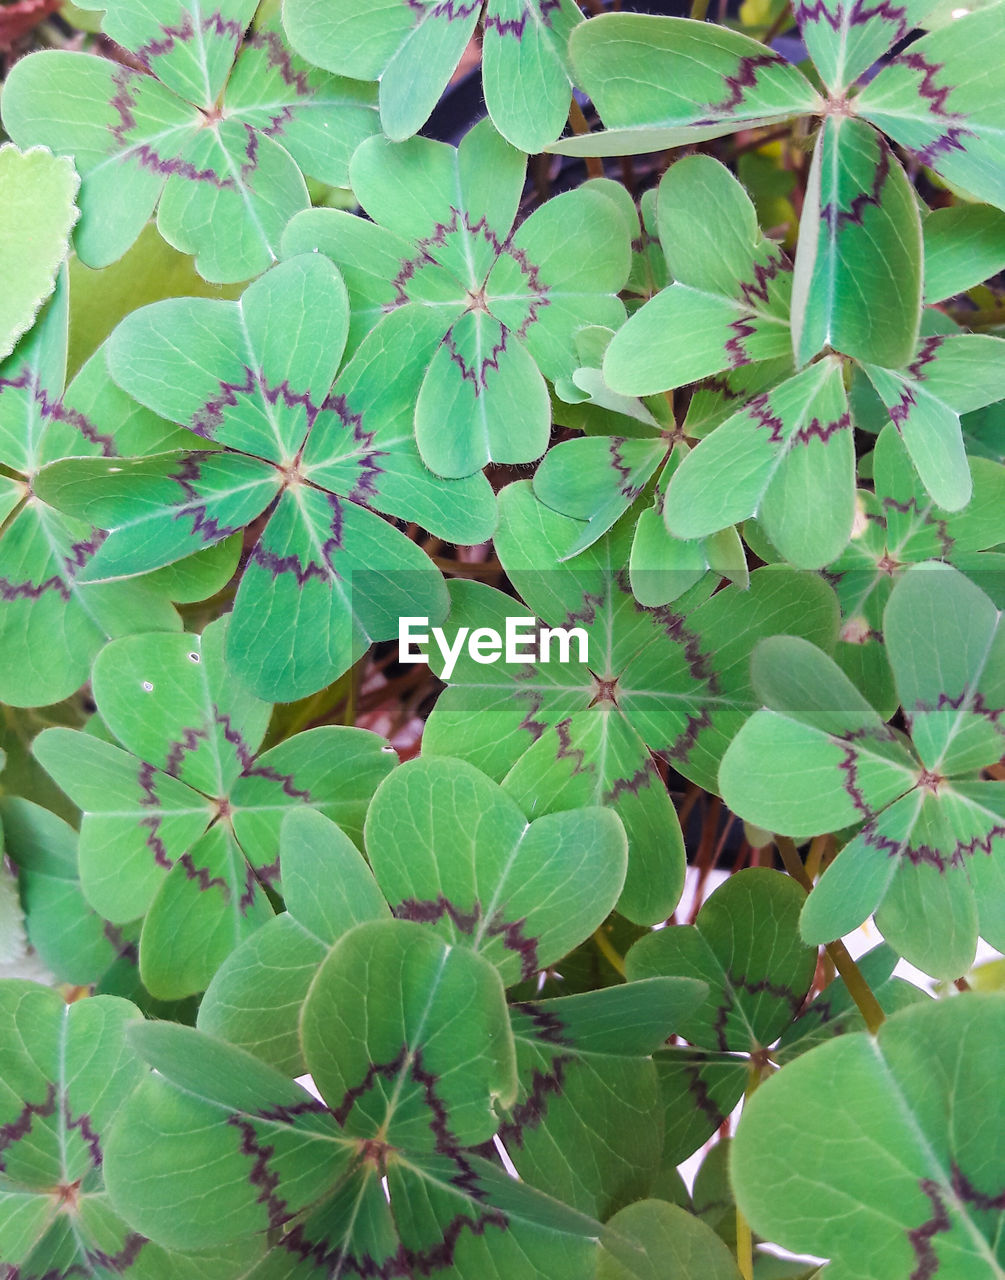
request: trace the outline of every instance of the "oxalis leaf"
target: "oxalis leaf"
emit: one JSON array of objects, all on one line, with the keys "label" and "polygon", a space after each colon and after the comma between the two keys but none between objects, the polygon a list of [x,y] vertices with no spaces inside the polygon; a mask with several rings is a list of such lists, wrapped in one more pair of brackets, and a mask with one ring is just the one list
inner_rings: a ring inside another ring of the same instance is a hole
[{"label": "oxalis leaf", "polygon": [[117,962],[136,965],[139,928],[133,926],[119,927],[102,918],[88,905],[81,891],[77,855],[78,833],[51,811],[15,795],[0,797],[0,808],[7,853],[17,868],[17,883],[30,942],[49,971],[60,981],[82,986],[100,981]]},{"label": "oxalis leaf", "polygon": [[649,1192],[662,1148],[661,1098],[652,1055],[704,997],[704,984],[688,979],[659,977],[562,998],[516,1004],[509,1011],[516,1045],[519,1088],[515,1103],[506,1110],[497,1136],[522,1178],[579,1209],[606,1219],[614,1209]]},{"label": "oxalis leaf", "polygon": [[920,214],[915,196],[904,170],[884,139],[869,125],[852,117],[827,117],[819,133],[811,165],[795,263],[792,300],[792,333],[796,362],[800,367],[827,345],[854,358],[895,366],[908,362],[916,344],[921,315],[923,265]]},{"label": "oxalis leaf", "polygon": [[377,791],[366,817],[365,835],[367,854],[376,879],[396,918],[426,922],[455,945],[470,946],[495,964],[507,985],[533,977],[580,943],[606,918],[621,892],[628,855],[622,824],[610,810],[587,806],[526,821],[522,808],[498,784],[464,761],[431,758],[410,762],[389,776]]},{"label": "oxalis leaf", "polygon": [[66,1006],[57,992],[26,982],[11,980],[0,983],[0,1011],[7,1033],[0,1048],[0,1251],[11,1276],[24,1280],[40,1280],[57,1275],[126,1275],[139,1280],[159,1280],[168,1274],[183,1280],[237,1280],[262,1252],[255,1241],[181,1254],[163,1248],[128,1227],[110,1205],[102,1170],[107,1132],[139,1081],[147,1074],[144,1064],[129,1048],[125,1032],[143,1019],[129,1002],[105,995]]},{"label": "oxalis leaf", "polygon": [[[673,282],[643,305],[616,333],[603,360],[604,375],[613,391],[631,396],[656,392],[766,360],[787,356],[790,350],[789,305],[792,282],[791,264],[781,248],[760,236],[753,204],[741,185],[724,166],[706,156],[692,156],[676,162],[665,174],[658,190],[657,219],[660,240]],[[703,219],[695,220],[695,207],[704,209]]]},{"label": "oxalis leaf", "polygon": [[[1005,997],[971,994],[959,999],[926,1002],[888,1018],[875,1038],[861,1033],[842,1036],[811,1051],[767,1080],[745,1106],[733,1147],[732,1178],[739,1205],[755,1230],[793,1250],[832,1258],[828,1271],[837,1280],[887,1280],[893,1277],[943,1276],[971,1280],[996,1280],[1003,1273],[995,1254],[1005,1202],[999,1165],[989,1144],[1000,1120],[1001,1096],[997,1047],[1005,1030]],[[848,1232],[849,1213],[854,1214],[855,1232]]]},{"label": "oxalis leaf", "polygon": [[566,192],[546,202],[516,229],[514,225],[527,161],[484,120],[469,131],[457,149],[420,137],[399,144],[376,138],[358,148],[351,166],[352,187],[372,223],[334,210],[314,210],[295,219],[284,239],[284,253],[318,251],[331,257],[344,273],[354,318],[350,347],[377,321],[377,333],[398,320],[397,309],[437,318],[437,342],[414,402],[416,440],[424,462],[441,477],[469,476],[490,461],[513,463],[535,460],[546,449],[551,422],[545,378],[567,377],[577,365],[574,332],[583,325],[618,326],[626,314],[618,295],[630,270],[629,229],[621,208],[597,189]]},{"label": "oxalis leaf", "polygon": [[991,69],[1005,56],[1005,31],[994,8],[963,15],[904,49],[860,92],[855,109],[945,178],[1000,208],[1005,207],[1005,130],[1002,125],[1005,91]]},{"label": "oxalis leaf", "polygon": [[[562,559],[568,559],[590,546],[639,499],[640,503],[629,561],[630,586],[636,599],[645,606],[667,605],[697,583],[709,567],[745,587],[749,575],[735,529],[707,541],[686,542],[673,537],[664,523],[666,486],[688,450],[679,431],[656,417],[646,402],[614,392],[607,384],[600,366],[613,332],[594,326],[582,329],[577,336],[577,347],[583,365],[562,388],[563,396],[577,395],[580,407],[592,407],[605,416],[599,422],[579,421],[591,433],[585,438],[564,441],[549,450],[534,475],[534,494],[547,506],[582,523]],[[636,433],[629,437],[620,434],[627,429]],[[645,505],[651,492],[652,506]]]},{"label": "oxalis leaf", "polygon": [[[578,525],[534,500],[529,484],[517,483],[501,493],[497,553],[527,606],[480,584],[452,583],[452,611],[445,638],[457,651],[459,629],[490,625],[504,631],[506,616],[529,617],[536,653],[542,627],[581,628],[588,652],[584,662],[574,635],[564,656],[550,641],[552,660],[483,665],[462,651],[426,727],[426,749],[465,757],[501,781],[529,815],[582,804],[610,804],[623,820],[629,843],[629,867],[618,910],[643,923],[666,919],[680,894],[683,864],[673,808],[650,752],[664,752],[676,768],[705,786],[713,786],[721,753],[754,704],[747,668],[755,638],[777,631],[810,632],[828,645],[837,621],[835,601],[822,581],[790,571],[754,573],[748,593],[730,587],[707,600],[713,582],[707,578],[667,609],[643,609],[632,596],[625,571],[633,531],[630,516],[580,555],[561,562]],[[434,653],[434,669],[445,670]]]},{"label": "oxalis leaf", "polygon": [[696,978],[708,983],[709,995],[699,1008],[680,1023],[679,1031],[690,1045],[704,1049],[753,1053],[773,1043],[802,1006],[816,967],[816,950],[799,939],[798,921],[805,894],[791,878],[765,868],[750,868],[730,876],[704,903],[693,925],[658,930],[637,941],[626,957],[626,971],[631,979],[671,976]]},{"label": "oxalis leaf", "polygon": [[300,1075],[306,1070],[299,1038],[300,1013],[312,980],[331,946],[359,922],[390,918],[390,909],[361,853],[343,830],[319,811],[304,807],[290,810],[283,819],[280,834],[280,873],[286,910],[246,938],[219,966],[199,1006],[198,1027],[246,1050],[290,1075]]},{"label": "oxalis leaf", "polygon": [[570,72],[566,47],[570,31],[583,17],[571,0],[486,0],[461,0],[449,4],[398,0],[389,4],[286,0],[283,19],[291,41],[311,62],[343,75],[380,80],[379,102],[382,127],[389,138],[400,141],[420,130],[441,97],[482,16],[482,73],[486,106],[496,128],[514,145],[532,154],[560,135],[570,108]]},{"label": "oxalis leaf", "polygon": [[227,619],[210,624],[202,635],[132,636],[110,644],[95,663],[94,692],[102,717],[124,748],[66,728],[46,730],[36,739],[35,754],[84,813],[79,852],[82,889],[95,910],[118,924],[146,915],[140,940],[140,973],[153,995],[172,999],[203,990],[219,964],[239,942],[273,915],[261,884],[278,880],[278,833],[281,816],[292,807],[307,804],[341,820],[358,836],[365,807],[377,782],[392,766],[393,754],[378,737],[364,730],[329,726],[296,735],[261,755],[259,751],[271,710],[233,680],[223,660]]},{"label": "oxalis leaf", "polygon": [[14,146],[4,145],[0,151],[0,269],[5,285],[0,311],[0,361],[10,354],[19,337],[31,326],[40,306],[55,287],[58,269],[68,251],[70,233],[78,213],[74,202],[80,182],[69,159],[55,157],[41,147],[22,154]]},{"label": "oxalis leaf", "polygon": [[[427,924],[453,944],[477,950],[495,964],[507,985],[535,977],[583,940],[604,920],[617,898],[625,873],[625,838],[618,819],[608,811],[580,809],[527,822],[522,811],[503,790],[475,768],[460,761],[434,758],[408,763],[396,784],[378,787],[366,821],[366,847],[372,873],[345,834],[321,816],[306,810],[288,814],[282,831],[281,865],[287,912],[250,937],[219,970],[200,1008],[200,1026],[290,1070],[301,1066],[295,1024],[308,986],[328,947],[357,922],[394,916]],[[332,871],[315,884],[319,860]]]},{"label": "oxalis leaf", "polygon": [[935,334],[923,337],[910,362],[903,368],[880,368],[872,362],[862,365],[902,438],[924,486],[935,502],[949,511],[960,511],[971,498],[972,490],[959,416],[1005,397],[1005,341],[988,335],[964,334],[953,336]]},{"label": "oxalis leaf", "polygon": [[740,1273],[727,1247],[711,1229],[691,1213],[678,1206],[654,1199],[640,1201],[623,1209],[605,1225],[597,1274],[598,1280],[658,1280],[667,1274],[666,1266],[673,1264],[679,1275],[701,1276],[703,1280],[738,1280]]},{"label": "oxalis leaf", "polygon": [[668,487],[663,515],[671,532],[683,538],[704,538],[755,513],[784,558],[799,568],[820,568],[841,553],[851,537],[854,517],[855,456],[851,418],[844,389],[841,361],[834,357],[827,357],[766,393],[761,393],[704,439],[673,474]]},{"label": "oxalis leaf", "polygon": [[[896,711],[897,697],[883,644],[882,615],[895,581],[906,566],[932,558],[960,562],[970,554],[997,545],[1005,535],[1005,468],[988,458],[970,457],[967,461],[973,484],[973,496],[967,506],[955,514],[937,506],[926,493],[894,423],[881,430],[872,456],[874,492],[859,491],[856,500],[856,517],[852,538],[846,550],[826,571],[842,605],[843,626],[834,658],[887,718]],[[980,572],[984,556],[976,556],[965,571],[986,591],[991,584],[991,561],[987,561],[988,572]]]},{"label": "oxalis leaf", "polygon": [[884,632],[897,690],[913,739],[914,752],[891,730],[831,660],[803,641],[776,637],[754,653],[754,681],[766,706],[740,730],[723,759],[719,780],[726,802],[742,816],[768,829],[803,835],[864,824],[811,893],[800,919],[803,936],[813,942],[829,940],[853,929],[878,907],[877,925],[899,953],[925,971],[946,979],[960,976],[972,963],[978,930],[995,946],[1003,942],[1001,841],[1005,834],[1005,785],[973,780],[975,769],[1002,756],[1001,709],[1004,705],[1001,613],[973,583],[948,566],[927,564],[908,569],[894,588],[884,614]]},{"label": "oxalis leaf", "polygon": [[164,565],[233,533],[274,507],[244,567],[229,635],[228,659],[239,676],[262,697],[294,700],[327,685],[359,658],[372,640],[395,635],[399,615],[424,612],[438,622],[448,607],[442,579],[419,547],[370,508],[412,520],[448,539],[477,543],[490,535],[496,516],[490,487],[481,475],[452,483],[434,478],[419,459],[410,427],[415,394],[439,336],[434,316],[417,309],[396,314],[362,346],[332,385],[346,338],[348,311],[345,289],[333,265],[320,255],[308,255],[283,263],[247,289],[239,302],[173,298],[132,313],[110,339],[109,362],[113,375],[131,395],[218,447],[218,451],[177,453],[121,466],[68,462],[49,469],[38,485],[66,511],[85,514],[110,533],[87,567],[88,580],[113,579]]},{"label": "oxalis leaf", "polygon": [[[106,1164],[114,1198],[127,1218],[159,1239],[185,1238],[188,1246],[279,1230],[278,1241],[256,1277],[322,1277],[337,1271],[410,1276],[436,1272],[469,1279],[496,1272],[517,1277],[589,1273],[600,1225],[514,1181],[461,1144],[488,1139],[498,1125],[490,1100],[511,1100],[516,1088],[515,1061],[500,977],[486,960],[465,948],[454,948],[423,925],[404,920],[358,924],[335,945],[315,978],[303,1014],[304,1055],[325,1101],[312,1097],[271,1067],[202,1033],[169,1026],[142,1027],[135,1043],[159,1071],[134,1096],[108,1148]],[[211,1197],[190,1173],[192,1155],[213,1172]],[[165,1158],[157,1172],[149,1165],[152,1148]]]},{"label": "oxalis leaf", "polygon": [[872,7],[846,3],[842,0],[801,0],[793,11],[808,52],[828,87],[837,94],[858,80],[892,45],[901,41],[913,30],[919,27],[936,6],[938,0],[906,0],[902,5],[878,4]]},{"label": "oxalis leaf", "polygon": [[621,155],[660,150],[782,120],[814,110],[820,100],[806,78],[774,51],[738,32],[687,19],[628,14],[606,14],[574,30],[569,44],[576,81],[594,102],[607,128],[603,133],[558,142],[547,150],[573,155]]},{"label": "oxalis leaf", "polygon": [[262,272],[277,258],[280,233],[291,216],[310,204],[301,169],[325,182],[346,185],[348,161],[355,147],[378,128],[373,91],[367,86],[329,76],[291,53],[276,20],[244,36],[256,7],[254,0],[226,0],[211,13],[185,0],[151,8],[135,0],[107,0],[104,32],[127,49],[143,69],[87,54],[51,49],[23,59],[5,84],[3,111],[5,129],[20,146],[41,144],[73,157],[82,176],[81,219],[74,242],[85,263],[98,268],[115,261],[129,248],[156,207],[161,235],[182,252],[196,254],[199,273],[214,281],[241,281]]},{"label": "oxalis leaf", "polygon": [[[35,326],[0,367],[0,461],[15,474],[4,504],[12,513],[0,535],[0,700],[16,706],[48,705],[69,696],[86,680],[95,654],[109,638],[142,630],[179,631],[181,622],[169,602],[187,597],[179,583],[141,581],[90,585],[83,581],[84,571],[104,540],[104,530],[92,521],[64,515],[48,504],[35,487],[41,467],[67,455],[114,459],[121,454],[138,454],[174,446],[182,434],[130,400],[106,376],[103,351],[96,352],[64,391],[67,331],[67,296],[64,276]],[[239,552],[232,543],[205,582],[209,594],[227,582]]]},{"label": "oxalis leaf", "polygon": [[[682,19],[613,14],[582,25],[571,34],[570,47],[576,79],[594,101],[608,129],[602,133],[561,141],[548,149],[575,155],[632,154],[715,137],[755,124],[766,124],[804,114],[829,116],[825,132],[860,136],[861,124],[848,118],[854,113],[875,124],[944,177],[1002,208],[1002,90],[991,70],[1001,59],[1005,37],[995,6],[961,16],[902,51],[851,100],[843,89],[930,10],[927,0],[911,0],[907,5],[848,6],[827,0],[794,7],[809,50],[834,93],[826,102],[816,95],[806,79],[777,54],[745,36],[715,25]],[[860,189],[864,198],[871,191],[871,181]]]}]

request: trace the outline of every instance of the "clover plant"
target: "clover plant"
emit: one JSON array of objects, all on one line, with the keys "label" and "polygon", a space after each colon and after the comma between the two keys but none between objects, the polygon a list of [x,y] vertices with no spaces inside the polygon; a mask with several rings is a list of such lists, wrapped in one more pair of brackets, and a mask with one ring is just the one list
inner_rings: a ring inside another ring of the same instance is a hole
[{"label": "clover plant", "polygon": [[759,0],[665,17],[589,0],[106,0],[21,2],[0,14],[0,1280],[421,1280],[1003,1280],[1005,1177],[999,1138],[1005,910],[1005,8],[999,0]]}]

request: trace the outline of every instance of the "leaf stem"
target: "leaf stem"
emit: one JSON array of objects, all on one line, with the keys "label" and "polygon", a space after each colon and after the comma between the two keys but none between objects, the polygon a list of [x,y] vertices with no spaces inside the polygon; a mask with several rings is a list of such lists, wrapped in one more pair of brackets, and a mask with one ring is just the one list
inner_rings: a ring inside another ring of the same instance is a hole
[{"label": "leaf stem", "polygon": [[[842,941],[838,939],[824,945],[825,949],[842,979],[863,1018],[870,1033],[875,1035],[885,1020],[885,1015],[877,999]],[[808,893],[812,891],[813,884],[806,872],[795,844],[790,838],[776,835],[775,841],[786,870]]]},{"label": "leaf stem", "polygon": [[593,938],[600,952],[622,978],[626,977],[626,972],[624,959],[613,946],[606,934],[602,925],[593,933]]},{"label": "leaf stem", "polygon": [[[753,1241],[751,1229],[738,1204],[736,1210],[736,1247],[738,1268],[743,1280],[753,1280]],[[744,1095],[744,1104],[748,1101],[761,1082],[763,1069],[759,1061],[751,1060],[748,1079]]]},{"label": "leaf stem", "polygon": [[[583,113],[574,97],[571,101],[569,116],[569,123],[574,134],[579,135],[589,134],[589,126]],[[605,174],[602,160],[597,157],[585,157],[585,166],[589,178],[602,178]]]},{"label": "leaf stem", "polygon": [[690,19],[695,20],[702,21],[706,18],[709,5],[709,0],[692,0],[690,15]]}]

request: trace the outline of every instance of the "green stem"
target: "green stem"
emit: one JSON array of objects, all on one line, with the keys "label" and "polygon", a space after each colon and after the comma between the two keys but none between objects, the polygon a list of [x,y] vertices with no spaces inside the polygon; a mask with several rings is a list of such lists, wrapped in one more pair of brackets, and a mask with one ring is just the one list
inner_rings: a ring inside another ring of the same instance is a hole
[{"label": "green stem", "polygon": [[[861,1014],[870,1033],[875,1035],[885,1020],[885,1015],[877,999],[842,941],[839,939],[824,945],[826,950]],[[806,872],[795,844],[789,837],[776,836],[775,841],[787,872],[802,886],[807,893],[812,892],[813,884]]]},{"label": "green stem", "polygon": [[623,979],[626,975],[624,959],[613,946],[604,931],[604,926],[600,926],[593,934],[594,940],[600,952]]},{"label": "green stem", "polygon": [[[753,1280],[753,1241],[751,1228],[738,1205],[736,1211],[737,1258],[738,1269],[743,1280]],[[760,1084],[762,1077],[762,1066],[757,1062],[751,1060],[747,1085],[744,1096],[744,1104],[748,1101]]]},{"label": "green stem", "polygon": [[709,0],[692,0],[690,15],[690,19],[695,20],[702,21],[706,18],[709,5]]}]

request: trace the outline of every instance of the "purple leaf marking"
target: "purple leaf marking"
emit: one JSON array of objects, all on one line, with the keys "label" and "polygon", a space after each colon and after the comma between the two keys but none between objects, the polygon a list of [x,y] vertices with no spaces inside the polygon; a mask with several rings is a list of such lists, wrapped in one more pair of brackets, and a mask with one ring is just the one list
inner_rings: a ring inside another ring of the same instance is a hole
[{"label": "purple leaf marking", "polygon": [[217,432],[224,422],[224,410],[237,406],[239,396],[248,396],[259,393],[270,405],[274,406],[281,400],[285,408],[304,408],[308,433],[313,425],[319,411],[319,406],[315,405],[308,391],[298,392],[291,388],[287,379],[276,385],[269,384],[262,369],[254,370],[245,364],[243,380],[236,382],[220,380],[218,392],[197,410],[187,425],[189,430],[206,439],[214,440]]},{"label": "purple leaf marking", "polygon": [[[170,54],[176,46],[190,43],[197,36],[190,12],[184,12],[181,22],[177,26],[160,25],[161,36],[149,41],[135,50],[136,59],[153,74],[149,59]],[[200,28],[201,33],[233,38],[236,47],[244,33],[243,26],[231,19],[225,19],[220,11],[216,10],[201,19]]]},{"label": "purple leaf marking", "polygon": [[775,279],[782,273],[791,271],[791,265],[786,255],[780,252],[769,254],[765,263],[754,263],[754,280],[750,282],[741,282],[738,288],[744,303],[752,307],[755,300],[766,306],[769,300],[769,282]]},{"label": "purple leaf marking", "polygon": [[[477,898],[469,911],[464,911],[440,893],[435,899],[406,899],[392,909],[396,918],[427,923],[432,923],[447,917],[461,933],[472,935],[482,917],[482,906]],[[538,970],[538,938],[524,934],[525,916],[513,921],[507,921],[498,909],[490,919],[485,930],[488,937],[501,937],[505,949],[516,953],[521,960],[521,975],[524,980],[532,977]]]},{"label": "purple leaf marking", "polygon": [[[532,6],[528,3],[518,18],[512,19],[503,19],[491,12],[486,12],[483,22],[484,31],[496,30],[500,36],[509,36],[521,41]],[[536,5],[540,18],[545,26],[551,27],[550,13],[560,8],[560,0],[540,0]]]},{"label": "purple leaf marking", "polygon": [[939,1263],[931,1242],[937,1234],[950,1231],[952,1227],[942,1196],[942,1190],[932,1179],[921,1179],[919,1185],[921,1190],[930,1200],[933,1212],[931,1216],[918,1227],[908,1231],[907,1236],[917,1260],[917,1265],[908,1280],[929,1280],[939,1270]]},{"label": "purple leaf marking", "polygon": [[48,1082],[45,1098],[39,1103],[26,1102],[18,1115],[12,1121],[0,1126],[0,1173],[7,1168],[2,1152],[29,1134],[35,1117],[46,1118],[54,1115],[56,1106],[56,1089],[54,1083]]},{"label": "purple leaf marking", "polygon": [[752,359],[743,346],[744,340],[756,333],[756,328],[750,322],[755,317],[751,314],[730,322],[728,328],[734,335],[724,344],[724,352],[727,357],[730,368],[734,369],[752,363]]},{"label": "purple leaf marking", "polygon": [[[922,54],[910,50],[890,61],[890,65],[904,65],[923,73],[916,92],[929,103],[932,115],[948,121],[959,121],[965,119],[964,115],[946,110],[946,99],[955,86],[936,86],[935,77],[943,68],[945,64],[928,62]],[[954,123],[932,142],[914,153],[922,164],[931,164],[939,155],[952,151],[965,151],[966,147],[960,139],[974,136],[973,131]]]},{"label": "purple leaf marking", "polygon": [[720,101],[703,104],[710,115],[693,123],[699,126],[719,123],[723,116],[728,116],[745,101],[746,90],[756,87],[758,79],[758,71],[765,66],[777,66],[783,62],[779,55],[772,52],[766,52],[762,54],[742,56],[738,61],[737,68],[733,74],[722,78],[728,91]]},{"label": "purple leaf marking", "polygon": [[837,419],[823,425],[818,418],[813,418],[809,424],[798,429],[792,439],[792,444],[807,444],[812,438],[817,438],[825,444],[837,433],[851,428],[851,422],[850,413],[846,412]]},{"label": "purple leaf marking", "polygon": [[250,560],[264,569],[274,580],[285,574],[292,574],[301,589],[314,577],[326,585],[341,577],[336,569],[332,557],[343,548],[343,518],[340,498],[326,491],[324,495],[331,512],[331,518],[327,531],[329,535],[321,546],[321,561],[311,558],[305,561],[295,552],[280,556],[264,547],[264,537],[257,542]]},{"label": "purple leaf marking", "polygon": [[848,210],[839,209],[836,202],[829,202],[820,209],[820,216],[832,237],[836,235],[843,225],[848,224],[863,226],[865,213],[869,207],[879,208],[881,204],[882,190],[891,171],[891,161],[889,149],[884,141],[876,135],[879,150],[878,159],[874,169],[869,190],[860,192],[853,198]]}]

